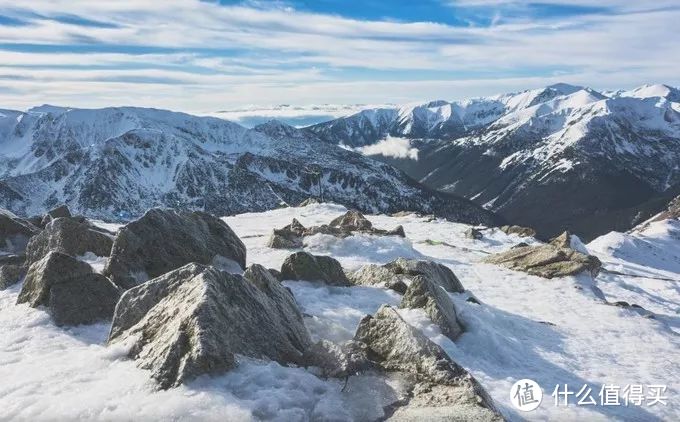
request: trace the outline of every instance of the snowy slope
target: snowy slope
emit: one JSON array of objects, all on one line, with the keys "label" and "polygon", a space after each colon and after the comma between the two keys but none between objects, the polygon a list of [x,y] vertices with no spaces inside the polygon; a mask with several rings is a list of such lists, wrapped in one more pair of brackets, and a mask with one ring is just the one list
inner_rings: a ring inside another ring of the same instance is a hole
[{"label": "snowy slope", "polygon": [[[430,187],[470,198],[518,223],[533,226],[545,237],[557,234],[567,227],[589,239],[614,229],[626,230],[656,211],[649,200],[676,196],[680,188],[680,90],[664,85],[645,86],[634,90],[602,94],[589,88],[557,83],[543,89],[453,102],[441,100],[395,108],[396,117],[366,131],[360,131],[366,112],[310,127],[322,140],[354,146],[355,139],[361,139],[361,146],[381,144],[385,139],[404,138],[417,153],[406,156],[382,155],[383,160],[396,166]],[[541,210],[549,204],[556,210],[548,215]],[[596,224],[587,221],[594,215],[598,216]]]},{"label": "snowy slope", "polygon": [[66,203],[76,212],[106,220],[125,220],[140,215],[153,206],[202,209],[222,215],[276,208],[283,203],[297,204],[311,196],[321,197],[369,212],[391,212],[407,209],[446,216],[459,221],[491,223],[495,217],[469,201],[433,192],[423,187],[392,167],[331,144],[325,144],[312,134],[275,121],[250,129],[218,118],[194,116],[162,110],[128,107],[87,110],[42,106],[24,113],[5,111],[0,116],[0,205],[23,215],[40,214],[57,204]]},{"label": "snowy slope", "polygon": [[[626,246],[615,233],[586,245],[604,261],[607,269],[644,275],[648,278],[604,272],[595,281],[610,300],[624,300],[642,305],[655,314],[655,319],[645,318],[633,311],[605,304],[590,291],[591,278],[584,276],[546,280],[480,262],[487,254],[507,249],[520,241],[534,241],[487,230],[482,241],[466,239],[463,232],[470,226],[439,220],[430,221],[413,215],[398,217],[368,216],[377,228],[403,224],[408,239],[359,235],[341,239],[319,235],[307,240],[307,251],[335,256],[348,270],[366,263],[385,263],[401,256],[435,260],[449,266],[483,305],[467,302],[464,295],[451,295],[468,330],[453,344],[419,311],[400,311],[407,320],[441,345],[455,360],[472,372],[488,391],[509,420],[676,420],[680,410],[676,381],[680,376],[678,318],[680,270],[653,264],[643,246]],[[102,324],[86,328],[61,329],[54,326],[44,310],[14,305],[19,287],[0,292],[0,395],[1,419],[138,420],[142,419],[201,420],[354,420],[361,421],[380,417],[376,405],[389,391],[375,391],[369,377],[353,378],[343,392],[343,381],[321,380],[305,370],[255,361],[243,362],[238,369],[224,376],[200,379],[178,389],[155,392],[145,373],[123,357],[126,351],[102,346],[109,327]],[[382,303],[398,304],[398,294],[378,287],[327,287],[311,283],[286,281],[306,314],[306,322],[314,338],[349,339],[362,316],[375,311]],[[294,216],[307,226],[325,223],[345,212],[345,207],[324,204],[239,215],[224,218],[248,246],[248,261],[277,269],[289,252],[264,246],[272,228],[287,225]],[[603,384],[668,384],[668,406],[584,406],[554,407],[551,392],[557,383],[578,389],[587,382],[595,398]],[[509,403],[510,388],[516,380],[529,377],[537,381],[544,390],[544,402],[535,412],[519,414]],[[666,222],[637,237],[657,247],[659,263],[671,258],[680,241],[670,233],[677,222]],[[674,278],[676,284],[664,284],[660,278]]]}]

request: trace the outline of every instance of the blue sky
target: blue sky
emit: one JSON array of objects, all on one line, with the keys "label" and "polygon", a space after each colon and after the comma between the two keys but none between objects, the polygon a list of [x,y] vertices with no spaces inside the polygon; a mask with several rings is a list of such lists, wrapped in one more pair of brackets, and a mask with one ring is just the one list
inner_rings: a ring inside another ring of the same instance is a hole
[{"label": "blue sky", "polygon": [[646,83],[680,84],[680,33],[675,27],[680,15],[678,0],[630,1],[541,0],[537,2],[514,0],[360,0],[285,0],[277,1],[119,0],[112,2],[85,0],[36,0],[21,2],[0,0],[0,107],[21,109],[44,103],[84,107],[115,105],[142,105],[201,113],[251,105],[294,104],[398,103],[438,98],[455,99],[533,88],[561,81],[603,89],[628,88]]}]

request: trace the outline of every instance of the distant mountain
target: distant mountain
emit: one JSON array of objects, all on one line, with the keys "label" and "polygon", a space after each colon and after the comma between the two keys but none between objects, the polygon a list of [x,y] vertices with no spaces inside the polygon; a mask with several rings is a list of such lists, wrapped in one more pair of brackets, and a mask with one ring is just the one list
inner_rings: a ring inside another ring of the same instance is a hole
[{"label": "distant mountain", "polygon": [[88,110],[43,106],[25,112],[0,110],[0,206],[24,215],[40,214],[57,204],[66,203],[73,210],[91,217],[109,220],[126,220],[135,217],[156,206],[205,210],[220,215],[266,210],[278,207],[283,203],[296,204],[311,196],[320,197],[368,212],[390,212],[409,210],[435,214],[458,221],[492,224],[498,221],[494,215],[469,201],[452,195],[433,191],[417,183],[393,167],[331,144],[322,143],[315,134],[272,121],[251,130],[224,120],[159,110],[129,107]]},{"label": "distant mountain", "polygon": [[[648,85],[629,91],[601,93],[588,88],[564,84],[557,84],[542,89],[455,102],[437,101],[394,108],[369,110],[307,128],[322,139],[369,154],[401,168],[414,178],[435,189],[467,197],[517,223],[535,227],[541,236],[550,237],[567,228],[588,238],[613,230],[626,230],[658,211],[680,190],[680,90],[664,85]],[[398,154],[391,152],[397,140],[418,153]]]}]

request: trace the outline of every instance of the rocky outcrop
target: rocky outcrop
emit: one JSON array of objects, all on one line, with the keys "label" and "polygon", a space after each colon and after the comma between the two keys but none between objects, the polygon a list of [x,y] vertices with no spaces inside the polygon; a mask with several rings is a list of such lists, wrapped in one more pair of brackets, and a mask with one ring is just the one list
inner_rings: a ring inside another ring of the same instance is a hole
[{"label": "rocky outcrop", "polygon": [[291,224],[280,229],[274,229],[274,230],[268,241],[267,246],[271,248],[286,249],[293,249],[302,248],[303,244],[302,238],[306,229],[298,220],[294,218]]},{"label": "rocky outcrop", "polygon": [[220,271],[213,267],[192,263],[126,291],[118,303],[108,343],[128,343],[131,348],[129,354],[142,368],[150,370],[152,376],[164,390],[205,374],[219,374],[236,366],[235,354],[261,359],[270,359],[285,364],[289,363],[302,364],[304,352],[312,344],[300,313],[290,292],[259,266],[250,268],[246,271],[248,278]]},{"label": "rocky outcrop", "polygon": [[39,229],[29,222],[20,218],[8,211],[4,210],[0,210],[0,251],[13,254],[22,253],[24,252],[31,236],[37,233]]},{"label": "rocky outcrop", "polygon": [[464,331],[463,325],[458,317],[454,303],[443,288],[433,282],[430,278],[422,276],[416,276],[408,287],[399,306],[402,308],[413,309],[422,308],[432,321],[438,325],[444,335],[454,340]]},{"label": "rocky outcrop", "polygon": [[58,252],[75,257],[91,252],[98,256],[109,256],[113,242],[111,234],[88,223],[85,219],[76,217],[60,217],[52,220],[46,225],[45,229],[31,239],[27,248],[27,259],[29,265],[40,260],[51,251]]},{"label": "rocky outcrop", "polygon": [[479,240],[483,238],[483,234],[482,231],[476,228],[472,227],[471,227],[466,230],[464,234],[466,238],[474,240]]},{"label": "rocky outcrop", "polygon": [[101,320],[111,318],[116,304],[120,295],[120,290],[104,276],[94,273],[89,265],[61,252],[50,252],[41,259],[30,266],[26,275],[17,303],[28,303],[31,307],[44,306],[48,307],[57,325],[68,325],[87,324]]},{"label": "rocky outcrop", "polygon": [[572,249],[572,244],[581,242],[575,242],[566,231],[561,235],[553,239],[550,243],[537,246],[516,246],[509,250],[486,258],[485,262],[501,265],[511,269],[525,272],[534,275],[547,278],[570,276],[585,272],[589,273],[594,277],[598,274],[601,267],[601,262],[597,257]]},{"label": "rocky outcrop", "polygon": [[26,270],[25,262],[26,258],[24,255],[0,255],[0,290],[3,290],[19,282],[24,277]]},{"label": "rocky outcrop", "polygon": [[355,285],[376,286],[382,286],[402,294],[406,292],[408,279],[405,275],[396,273],[391,269],[384,266],[374,264],[370,264],[364,266],[348,275],[350,282]]},{"label": "rocky outcrop", "polygon": [[281,278],[284,280],[293,280],[320,281],[326,284],[336,286],[349,286],[351,285],[340,263],[333,258],[326,256],[317,256],[304,252],[296,252],[287,257],[281,267]]},{"label": "rocky outcrop", "polygon": [[452,271],[447,267],[441,264],[431,261],[404,259],[406,258],[399,258],[387,264],[384,266],[396,274],[400,274],[410,278],[418,276],[422,276],[428,279],[445,290],[452,293],[463,293],[465,290],[462,284]]},{"label": "rocky outcrop", "polygon": [[515,225],[505,225],[500,227],[501,231],[507,234],[515,234],[519,236],[526,237],[536,237],[536,231],[530,227],[526,227]]},{"label": "rocky outcrop", "polygon": [[431,341],[416,329],[404,321],[394,309],[388,306],[383,306],[372,316],[367,316],[360,322],[354,340],[365,345],[368,358],[376,366],[387,372],[398,372],[405,375],[412,383],[411,397],[404,406],[398,408],[389,420],[430,420],[431,415],[440,415],[439,420],[475,421],[484,420],[502,420],[491,399],[475,379],[463,368],[450,359],[443,349]]},{"label": "rocky outcrop", "polygon": [[114,241],[110,257],[104,272],[108,276],[118,285],[124,288],[129,288],[178,268],[192,262],[211,265],[217,257],[224,265],[224,259],[234,261],[241,269],[245,269],[246,249],[244,244],[225,222],[207,213],[156,209],[152,209],[139,219],[126,225],[120,229]]},{"label": "rocky outcrop", "polygon": [[398,226],[392,230],[387,230],[377,229],[373,227],[371,222],[363,216],[360,212],[351,210],[336,219],[332,220],[330,224],[306,228],[295,218],[291,224],[280,229],[275,229],[270,238],[267,245],[273,248],[294,249],[303,247],[303,238],[317,234],[324,234],[333,236],[343,238],[359,233],[384,236],[394,236],[405,237],[405,233],[402,226]]},{"label": "rocky outcrop", "polygon": [[55,219],[60,218],[66,218],[73,217],[67,205],[61,205],[47,212],[45,216],[43,217],[41,222],[41,226],[44,227],[50,222]]},{"label": "rocky outcrop", "polygon": [[416,260],[399,258],[389,263],[381,266],[373,264],[367,265],[350,274],[349,278],[354,285],[381,285],[403,294],[415,278],[420,276],[428,279],[435,285],[439,286],[452,293],[461,293],[465,291],[461,283],[452,271],[447,267],[443,265],[432,261]]}]

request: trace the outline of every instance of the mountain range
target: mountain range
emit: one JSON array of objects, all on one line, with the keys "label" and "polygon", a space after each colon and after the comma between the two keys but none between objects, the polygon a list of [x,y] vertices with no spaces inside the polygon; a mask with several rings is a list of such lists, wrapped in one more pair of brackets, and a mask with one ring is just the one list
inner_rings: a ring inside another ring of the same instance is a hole
[{"label": "mountain range", "polygon": [[628,91],[598,92],[589,88],[565,84],[556,84],[545,88],[489,97],[450,102],[442,100],[396,107],[368,109],[355,114],[305,128],[323,142],[340,145],[392,164],[429,187],[469,198],[515,223],[534,227],[541,237],[547,238],[568,229],[588,239],[613,230],[627,230],[657,212],[680,192],[680,90],[666,85],[647,85]]},{"label": "mountain range", "polygon": [[198,209],[221,215],[268,210],[287,204],[296,205],[310,197],[337,202],[367,212],[391,213],[405,209],[471,223],[494,224],[500,221],[495,215],[468,200],[426,188],[391,166],[317,139],[292,127],[274,121],[251,130],[225,120],[160,110],[130,107],[108,108],[92,110],[42,106],[26,111],[0,110],[0,206],[24,216],[39,214],[58,204],[66,204],[74,211],[90,217],[111,221],[123,221],[138,217],[151,207]]}]

